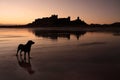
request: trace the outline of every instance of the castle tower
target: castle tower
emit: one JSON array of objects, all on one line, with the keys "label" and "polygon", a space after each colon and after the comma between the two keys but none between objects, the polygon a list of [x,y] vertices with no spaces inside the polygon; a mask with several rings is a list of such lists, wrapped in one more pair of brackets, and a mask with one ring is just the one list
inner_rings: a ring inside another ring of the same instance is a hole
[{"label": "castle tower", "polygon": [[79,16],[78,18],[77,16],[77,20],[80,20]]},{"label": "castle tower", "polygon": [[71,19],[71,17],[69,15],[68,18],[69,22]]},{"label": "castle tower", "polygon": [[58,15],[52,15],[51,18],[54,19],[58,19]]}]

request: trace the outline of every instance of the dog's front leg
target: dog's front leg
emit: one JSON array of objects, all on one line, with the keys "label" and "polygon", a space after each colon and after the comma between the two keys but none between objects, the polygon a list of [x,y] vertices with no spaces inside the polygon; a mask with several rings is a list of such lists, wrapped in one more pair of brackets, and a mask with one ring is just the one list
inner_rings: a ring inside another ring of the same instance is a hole
[{"label": "dog's front leg", "polygon": [[30,60],[30,52],[28,52],[28,57]]}]

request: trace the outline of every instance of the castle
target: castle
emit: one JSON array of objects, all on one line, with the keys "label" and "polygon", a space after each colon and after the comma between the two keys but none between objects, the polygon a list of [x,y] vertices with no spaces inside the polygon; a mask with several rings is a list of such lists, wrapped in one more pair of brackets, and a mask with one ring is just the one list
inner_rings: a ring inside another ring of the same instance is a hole
[{"label": "castle", "polygon": [[66,18],[58,18],[58,15],[53,15],[50,17],[45,17],[41,19],[42,18],[35,19],[35,21],[32,21],[34,22],[27,24],[30,26],[52,26],[50,27],[54,26],[56,27],[59,26],[80,26],[87,25],[84,21],[80,20],[80,19],[78,16],[76,20],[71,21],[71,18],[70,17]]}]

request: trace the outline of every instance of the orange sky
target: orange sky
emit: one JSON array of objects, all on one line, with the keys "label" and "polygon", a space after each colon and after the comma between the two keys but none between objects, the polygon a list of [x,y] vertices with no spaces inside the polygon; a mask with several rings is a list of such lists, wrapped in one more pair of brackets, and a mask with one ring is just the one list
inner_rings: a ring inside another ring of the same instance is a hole
[{"label": "orange sky", "polygon": [[0,24],[26,24],[31,22],[35,20],[33,19],[39,18],[52,16],[50,15],[55,14],[59,15],[59,17],[66,17],[71,16],[72,19],[74,19],[78,16],[83,20],[89,24],[92,23],[100,23],[100,24],[117,22],[119,21],[120,23],[120,5],[120,0],[0,0]]}]

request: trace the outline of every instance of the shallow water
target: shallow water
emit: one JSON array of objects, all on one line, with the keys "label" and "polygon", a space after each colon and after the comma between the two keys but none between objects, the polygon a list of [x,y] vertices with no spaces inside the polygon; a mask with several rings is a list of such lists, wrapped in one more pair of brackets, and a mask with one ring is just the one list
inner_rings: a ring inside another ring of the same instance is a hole
[{"label": "shallow water", "polygon": [[[63,30],[60,31],[56,30],[36,29],[30,29],[25,28],[23,29],[11,28],[13,29],[5,28],[1,28],[0,31],[0,80],[10,80],[8,79],[15,80],[66,80],[112,80],[119,79],[120,67],[120,39],[119,32],[95,32],[77,31],[73,31],[67,30],[69,31]],[[24,58],[19,56],[17,57],[15,56],[16,54],[17,47],[20,43],[25,44],[28,40],[32,40],[36,43],[32,46],[31,53],[31,58],[29,63],[29,59],[25,60],[27,61],[25,62]]]}]

